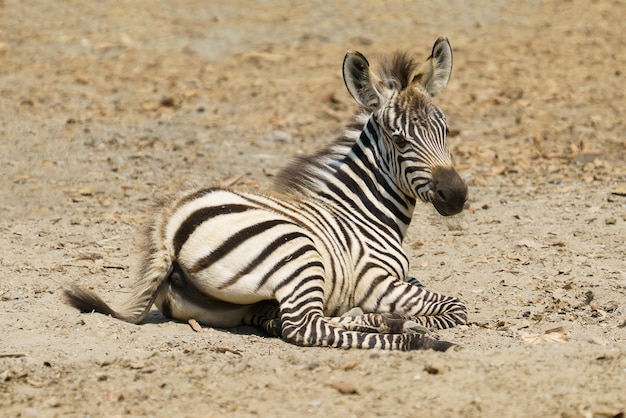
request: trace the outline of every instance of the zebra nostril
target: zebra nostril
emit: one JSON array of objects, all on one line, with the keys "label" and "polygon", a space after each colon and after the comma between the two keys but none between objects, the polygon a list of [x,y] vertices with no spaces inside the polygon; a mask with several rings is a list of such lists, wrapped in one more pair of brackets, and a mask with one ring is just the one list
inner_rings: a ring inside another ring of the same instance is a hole
[{"label": "zebra nostril", "polygon": [[447,198],[445,192],[441,190],[437,190],[437,195],[440,201],[443,202],[447,202],[448,199]]}]

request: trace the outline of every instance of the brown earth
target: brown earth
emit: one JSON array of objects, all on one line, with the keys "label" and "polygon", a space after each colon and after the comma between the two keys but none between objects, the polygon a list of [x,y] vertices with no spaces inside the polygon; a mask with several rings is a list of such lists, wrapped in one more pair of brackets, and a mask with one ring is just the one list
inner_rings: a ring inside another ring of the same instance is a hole
[{"label": "brown earth", "polygon": [[[0,233],[0,416],[318,416],[621,417],[626,411],[626,127],[622,114],[626,107],[625,2],[618,0],[495,1],[478,0],[431,3],[358,1],[326,2],[165,1],[63,2],[0,0]],[[113,302],[123,300],[129,281],[133,237],[147,203],[186,182],[220,182],[257,190],[268,186],[277,170],[293,156],[318,149],[340,133],[354,106],[342,83],[340,67],[345,51],[356,48],[370,57],[394,49],[408,49],[425,58],[437,36],[447,34],[454,50],[455,65],[450,86],[440,101],[453,130],[450,145],[458,167],[470,186],[470,208],[453,219],[442,219],[427,205],[418,206],[406,245],[412,260],[412,273],[432,289],[463,298],[470,308],[470,325],[435,333],[438,337],[457,342],[464,349],[447,353],[362,351],[296,347],[249,329],[193,331],[187,324],[167,321],[155,310],[140,327],[95,314],[81,314],[62,303],[61,290],[67,283],[81,283]]]}]

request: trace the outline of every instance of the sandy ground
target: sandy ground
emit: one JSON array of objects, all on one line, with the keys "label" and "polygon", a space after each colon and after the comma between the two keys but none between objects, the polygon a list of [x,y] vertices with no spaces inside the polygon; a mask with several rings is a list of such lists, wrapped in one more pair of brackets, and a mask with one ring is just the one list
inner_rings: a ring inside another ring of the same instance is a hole
[{"label": "sandy ground", "polygon": [[[64,2],[3,0],[0,9],[0,416],[173,416],[502,417],[622,417],[626,411],[626,171],[624,2],[616,0],[500,1],[405,2],[345,1],[331,6],[325,2],[230,1]],[[62,303],[61,290],[69,282],[94,289],[111,302],[122,300],[130,283],[134,231],[144,218],[142,209],[155,198],[188,182],[232,184],[252,190],[263,190],[291,156],[314,151],[340,133],[354,107],[340,77],[344,52],[355,48],[370,57],[394,49],[408,49],[426,57],[437,35],[448,35],[454,51],[455,66],[449,88],[440,100],[453,130],[450,145],[460,171],[470,184],[470,208],[458,217],[443,220],[429,205],[418,206],[406,243],[412,262],[412,273],[432,289],[463,298],[469,306],[470,325],[435,333],[464,347],[460,351],[396,353],[295,347],[251,329],[193,331],[187,324],[167,321],[155,310],[140,327],[99,315],[78,313]]]}]

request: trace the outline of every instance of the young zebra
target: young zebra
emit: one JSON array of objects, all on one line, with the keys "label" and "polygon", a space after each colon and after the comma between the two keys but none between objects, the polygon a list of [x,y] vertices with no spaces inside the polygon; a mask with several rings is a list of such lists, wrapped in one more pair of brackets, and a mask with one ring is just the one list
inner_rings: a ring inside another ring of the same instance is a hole
[{"label": "young zebra", "polygon": [[347,52],[342,68],[346,87],[362,109],[340,139],[315,155],[297,160],[278,175],[275,190],[264,196],[217,187],[188,190],[159,202],[141,247],[142,265],[131,296],[123,308],[115,311],[96,295],[75,286],[65,292],[68,303],[84,312],[96,311],[133,323],[141,323],[154,303],[168,317],[184,321],[194,319],[211,327],[232,327],[244,324],[260,326],[272,335],[298,345],[402,350],[423,349],[447,350],[453,344],[418,333],[423,327],[446,328],[466,323],[466,308],[460,300],[428,291],[408,275],[409,261],[401,246],[417,199],[432,203],[442,216],[461,212],[467,197],[467,186],[454,169],[446,142],[447,127],[444,113],[431,99],[445,89],[452,69],[452,52],[447,39],[437,39],[430,57],[420,66],[407,54],[397,53],[381,64],[378,75],[370,71],[367,59],[358,52]]}]

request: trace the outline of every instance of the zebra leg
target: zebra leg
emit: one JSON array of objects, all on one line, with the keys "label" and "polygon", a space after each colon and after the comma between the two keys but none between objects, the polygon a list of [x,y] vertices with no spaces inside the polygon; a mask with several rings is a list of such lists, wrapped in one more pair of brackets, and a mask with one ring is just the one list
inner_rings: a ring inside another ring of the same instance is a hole
[{"label": "zebra leg", "polygon": [[[365,332],[391,333],[418,332],[425,334],[429,332],[427,328],[416,323],[408,316],[395,313],[373,314],[365,314],[361,308],[356,307],[345,313],[340,317],[330,318],[332,323],[346,329]],[[406,283],[416,287],[424,287],[422,283],[414,277],[410,276],[405,279]]]},{"label": "zebra leg", "polygon": [[394,313],[374,314],[376,313],[351,315],[352,311],[347,315],[337,317],[329,318],[329,321],[333,324],[349,330],[355,331],[377,333],[393,333],[391,334],[410,332],[416,332],[424,334],[428,333],[428,329],[420,325],[407,316]]},{"label": "zebra leg", "polygon": [[[429,331],[415,322],[409,317],[391,313],[381,314],[364,314],[360,308],[355,308],[342,317],[332,317],[327,319],[331,324],[347,330],[369,333],[388,333],[395,334],[407,332],[418,332],[424,334]],[[280,311],[278,305],[273,301],[263,301],[252,306],[249,312],[242,320],[243,324],[259,327],[273,337],[281,338],[281,326]]]},{"label": "zebra leg", "polygon": [[[329,318],[323,316],[323,296],[324,282],[323,277],[319,275],[306,277],[299,280],[294,279],[277,290],[276,296],[279,301],[281,316],[282,339],[290,343],[303,346],[322,346],[342,348],[377,348],[387,350],[400,350],[433,349],[439,351],[444,351],[452,347],[452,343],[437,340],[418,333],[389,333],[367,332],[349,330],[337,325]],[[373,314],[369,319],[382,317]],[[395,330],[400,330],[397,324]]]},{"label": "zebra leg", "polygon": [[242,322],[246,325],[250,325],[262,328],[266,332],[273,337],[281,338],[281,328],[280,311],[278,305],[273,301],[263,301],[253,305],[247,315],[243,317]]},{"label": "zebra leg", "polygon": [[413,286],[418,287],[424,287],[422,283],[417,279],[415,277],[409,276],[405,279],[405,282]]},{"label": "zebra leg", "polygon": [[[467,323],[467,309],[465,305],[460,299],[430,291],[419,285],[414,284],[416,280],[405,282],[389,277],[367,285],[386,290],[373,299],[371,292],[364,291],[366,298],[356,303],[366,312],[384,313],[388,312],[410,317],[410,319],[427,328],[444,329]],[[366,286],[365,282],[359,285]]]},{"label": "zebra leg", "polygon": [[393,307],[394,311],[402,314],[411,316],[415,321],[426,327],[432,328],[443,329],[450,328],[467,323],[467,309],[464,302],[457,298],[428,290],[421,286],[394,281],[393,287],[399,287],[406,293],[400,298],[394,298],[394,291],[382,297],[381,304]]}]

